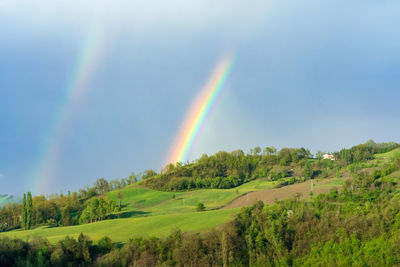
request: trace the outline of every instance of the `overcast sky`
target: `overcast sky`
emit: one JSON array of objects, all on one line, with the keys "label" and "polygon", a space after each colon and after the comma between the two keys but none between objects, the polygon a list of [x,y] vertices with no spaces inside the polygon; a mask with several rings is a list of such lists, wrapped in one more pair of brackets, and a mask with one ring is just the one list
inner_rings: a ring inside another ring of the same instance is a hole
[{"label": "overcast sky", "polygon": [[[160,170],[190,106],[221,57],[229,51],[236,55],[235,64],[221,95],[213,108],[190,153],[190,159],[224,150],[242,149],[246,152],[253,146],[305,147],[315,151],[334,151],[373,139],[377,141],[400,141],[400,87],[400,1],[293,0],[259,1],[208,0],[136,1],[47,1],[0,0],[0,193],[20,194],[24,192],[47,193],[78,189],[102,177],[109,179],[127,177],[133,171],[138,172],[148,169]],[[68,85],[74,74],[85,43],[94,28],[100,31],[101,52],[96,56],[92,74],[85,85],[87,91],[60,134],[54,133],[54,125],[61,124],[58,114],[69,108],[66,98]],[[38,189],[38,168],[48,168],[43,160],[50,138],[57,146],[57,157],[52,160],[49,185]]]}]

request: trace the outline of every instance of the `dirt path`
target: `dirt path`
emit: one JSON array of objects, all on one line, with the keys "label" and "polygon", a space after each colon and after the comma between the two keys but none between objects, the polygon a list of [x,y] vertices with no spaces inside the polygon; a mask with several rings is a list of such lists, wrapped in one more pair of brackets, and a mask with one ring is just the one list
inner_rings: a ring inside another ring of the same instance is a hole
[{"label": "dirt path", "polygon": [[313,182],[313,192],[315,196],[321,193],[326,193],[338,186],[330,186],[329,183],[333,182],[333,179],[325,179],[320,181],[312,180],[279,188],[270,189],[259,191],[251,192],[239,197],[234,200],[229,204],[224,207],[224,209],[234,208],[253,205],[255,201],[262,200],[265,204],[270,204],[277,200],[281,200],[289,198],[296,195],[298,193],[300,193],[300,198],[303,199],[308,198],[311,191],[312,184]]}]

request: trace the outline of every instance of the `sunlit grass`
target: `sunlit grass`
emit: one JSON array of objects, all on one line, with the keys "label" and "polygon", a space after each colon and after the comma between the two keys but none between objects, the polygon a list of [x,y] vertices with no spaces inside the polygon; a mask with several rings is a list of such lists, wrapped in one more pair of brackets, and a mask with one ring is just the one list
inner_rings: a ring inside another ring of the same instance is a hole
[{"label": "sunlit grass", "polygon": [[27,231],[18,230],[1,233],[0,236],[5,236],[26,239],[35,236],[47,238],[50,242],[54,243],[68,236],[73,237],[77,237],[81,232],[89,236],[92,240],[96,241],[105,236],[109,237],[115,242],[125,242],[131,238],[138,237],[152,237],[150,236],[162,237],[170,234],[172,230],[178,228],[184,231],[195,232],[199,232],[216,227],[230,220],[237,211],[237,209],[231,209],[227,210],[220,210],[200,212],[191,212],[179,214],[174,214],[154,216],[138,218],[127,218],[103,221],[94,223],[75,226],[50,228],[42,227]]}]

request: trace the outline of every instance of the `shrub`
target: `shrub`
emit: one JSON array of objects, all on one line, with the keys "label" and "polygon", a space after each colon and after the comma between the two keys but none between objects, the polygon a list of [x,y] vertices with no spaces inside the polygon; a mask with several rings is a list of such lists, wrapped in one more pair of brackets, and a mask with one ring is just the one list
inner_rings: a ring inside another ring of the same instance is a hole
[{"label": "shrub", "polygon": [[196,206],[196,211],[200,212],[198,211],[204,211],[205,210],[205,206],[202,202],[198,202]]}]

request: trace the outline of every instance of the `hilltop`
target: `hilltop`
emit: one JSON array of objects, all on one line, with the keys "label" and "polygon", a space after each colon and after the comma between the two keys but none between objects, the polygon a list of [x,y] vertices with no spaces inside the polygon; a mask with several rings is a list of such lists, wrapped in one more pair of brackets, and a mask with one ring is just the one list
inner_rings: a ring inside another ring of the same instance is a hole
[{"label": "hilltop", "polygon": [[[240,149],[229,153],[221,151],[211,156],[204,155],[199,159],[191,163],[170,165],[162,172],[147,171],[139,178],[135,176],[125,180],[108,182],[100,178],[93,187],[47,200],[44,196],[33,197],[34,213],[34,230],[26,231],[17,230],[5,233],[8,236],[22,237],[33,236],[44,236],[54,243],[67,235],[78,236],[82,231],[98,241],[103,235],[112,235],[115,241],[124,242],[131,237],[156,235],[160,236],[169,234],[171,230],[177,227],[187,231],[202,231],[216,227],[232,219],[238,208],[251,205],[258,199],[270,204],[277,200],[282,200],[297,195],[301,198],[309,198],[311,194],[327,193],[334,188],[340,190],[344,183],[351,178],[351,174],[355,168],[371,172],[384,166],[393,158],[398,157],[400,150],[395,143],[376,144],[371,142],[335,153],[336,160],[323,160],[320,153],[313,159],[310,152],[303,148],[296,149],[284,148],[279,151],[272,147],[265,148],[263,154],[260,148],[254,148],[246,155]],[[106,205],[102,214],[95,215],[93,210],[92,205]],[[195,211],[199,202],[205,206],[205,211],[201,213]],[[19,225],[11,226],[18,221],[8,219],[7,224],[11,230]],[[99,204],[98,200],[104,200],[104,204]],[[381,154],[375,152],[386,152]]]},{"label": "hilltop", "polygon": [[[155,261],[161,263],[160,252],[150,250],[150,246],[163,246],[167,249],[187,245],[191,248],[197,241],[207,248],[212,245],[211,236],[216,236],[219,250],[224,242],[238,255],[245,253],[240,259],[232,254],[230,261],[243,261],[239,266],[248,265],[248,260],[266,262],[265,252],[270,259],[305,262],[310,252],[316,260],[318,248],[329,241],[335,242],[338,233],[343,233],[343,238],[358,238],[359,242],[379,242],[354,229],[362,229],[366,232],[376,231],[375,236],[382,236],[393,224],[371,229],[369,225],[376,225],[374,218],[383,217],[394,223],[397,219],[390,216],[396,216],[400,189],[400,147],[394,143],[376,143],[370,142],[332,153],[331,159],[323,159],[321,152],[315,158],[305,149],[283,148],[279,152],[271,148],[265,149],[263,154],[257,147],[247,154],[237,150],[233,152],[219,152],[214,155],[202,157],[190,163],[169,165],[162,172],[146,171],[140,178],[134,175],[122,181],[99,179],[94,186],[79,191],[49,199],[39,196],[33,197],[34,221],[32,230],[24,230],[19,227],[17,217],[6,223],[15,223],[14,227],[3,228],[6,232],[0,233],[0,237],[20,238],[26,240],[36,237],[44,237],[52,244],[62,244],[67,236],[81,240],[88,238],[98,244],[103,244],[106,235],[114,242],[126,244],[121,251],[116,247],[113,259],[124,259],[123,250],[147,244],[142,252],[150,253]],[[11,217],[6,214],[18,214],[18,210],[6,209],[0,210],[0,223]],[[320,238],[306,235],[303,231],[311,225],[318,225],[317,230],[308,229]],[[175,249],[172,253],[174,261],[186,262]],[[180,239],[175,245],[169,243],[172,237]],[[279,252],[267,253],[264,246]],[[393,213],[386,213],[389,206],[393,207]],[[391,237],[384,242],[398,242]],[[336,224],[331,224],[325,219],[329,217]],[[359,233],[356,237],[351,236],[352,231]],[[234,243],[242,244],[234,249]],[[195,253],[201,253],[194,246]],[[260,231],[265,227],[269,232]],[[370,221],[365,226],[362,221]],[[290,244],[298,242],[295,247]],[[203,206],[200,210],[199,203]]]}]

